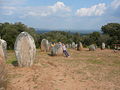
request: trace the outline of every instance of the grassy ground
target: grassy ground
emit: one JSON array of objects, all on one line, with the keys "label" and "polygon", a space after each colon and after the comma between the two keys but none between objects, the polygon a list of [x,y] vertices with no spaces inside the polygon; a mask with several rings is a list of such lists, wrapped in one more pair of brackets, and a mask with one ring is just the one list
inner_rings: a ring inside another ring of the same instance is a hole
[{"label": "grassy ground", "polygon": [[8,59],[6,63],[7,63],[8,75],[9,84],[10,84],[12,90],[120,90],[120,51],[119,53],[115,53],[111,50],[103,50],[89,51],[86,49],[82,51],[70,50],[69,51],[69,52],[71,56],[68,58],[67,58],[63,56],[54,56],[54,57],[47,55],[50,53],[40,52],[41,51],[37,50],[37,53],[35,62],[33,66],[29,68],[20,68],[17,66],[17,62],[13,51],[8,51]]}]

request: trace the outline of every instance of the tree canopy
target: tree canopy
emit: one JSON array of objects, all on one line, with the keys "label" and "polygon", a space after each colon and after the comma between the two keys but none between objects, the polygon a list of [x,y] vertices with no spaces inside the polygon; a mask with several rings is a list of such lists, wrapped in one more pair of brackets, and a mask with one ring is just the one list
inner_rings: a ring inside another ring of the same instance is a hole
[{"label": "tree canopy", "polygon": [[109,23],[106,25],[102,26],[101,31],[102,29],[103,34],[108,34],[110,36],[109,43],[111,45],[117,43],[119,43],[120,45],[120,24],[118,23]]},{"label": "tree canopy", "polygon": [[103,42],[107,44],[107,45],[111,45],[115,43],[120,43],[120,24],[116,23],[108,23],[108,24],[101,27],[101,31],[104,33],[96,32],[94,32],[89,34],[81,35],[81,34],[77,32],[78,33],[74,33],[62,31],[52,31],[44,33],[37,33],[35,29],[31,27],[29,27],[22,23],[21,22],[11,23],[5,22],[7,23],[0,23],[0,37],[6,41],[8,45],[8,49],[12,49],[14,48],[14,44],[17,37],[20,33],[24,31],[29,33],[34,39],[37,47],[40,47],[40,44],[42,39],[46,39],[51,42],[61,42],[67,44],[69,44],[73,42],[77,43],[82,42],[84,46],[88,46],[92,44],[96,44],[97,46],[101,46],[102,41]]}]

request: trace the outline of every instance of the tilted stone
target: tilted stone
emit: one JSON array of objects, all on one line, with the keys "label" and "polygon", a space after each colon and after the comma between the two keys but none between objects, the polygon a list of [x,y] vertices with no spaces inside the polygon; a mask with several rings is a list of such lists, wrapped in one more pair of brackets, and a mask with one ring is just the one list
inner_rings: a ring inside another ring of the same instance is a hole
[{"label": "tilted stone", "polygon": [[55,46],[51,48],[51,54],[52,56],[57,55],[57,56],[62,55],[63,55],[63,51],[62,46],[63,45],[57,44]]},{"label": "tilted stone", "polygon": [[33,63],[35,59],[36,52],[36,48],[35,43],[33,37],[26,32],[23,32],[19,34],[17,38],[14,46],[15,50],[16,57],[18,61],[18,65],[21,67],[27,67],[33,65]]},{"label": "tilted stone", "polygon": [[96,49],[95,45],[93,44],[89,46],[89,51],[95,51]]}]

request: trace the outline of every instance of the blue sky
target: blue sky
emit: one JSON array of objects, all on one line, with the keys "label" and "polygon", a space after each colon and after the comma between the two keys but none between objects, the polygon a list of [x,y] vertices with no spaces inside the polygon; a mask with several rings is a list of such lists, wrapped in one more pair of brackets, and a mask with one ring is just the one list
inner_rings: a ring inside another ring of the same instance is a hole
[{"label": "blue sky", "polygon": [[58,0],[60,1],[56,0],[0,0],[0,22],[9,22],[13,23],[17,22],[21,22],[31,27],[44,29],[59,30],[100,30],[102,25],[104,25],[108,23],[120,23],[120,0]]}]

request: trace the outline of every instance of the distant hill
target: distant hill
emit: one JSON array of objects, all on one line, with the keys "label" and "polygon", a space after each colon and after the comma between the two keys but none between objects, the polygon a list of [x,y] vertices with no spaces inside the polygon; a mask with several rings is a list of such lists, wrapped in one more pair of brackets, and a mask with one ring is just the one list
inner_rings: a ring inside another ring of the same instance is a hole
[{"label": "distant hill", "polygon": [[99,30],[55,30],[43,29],[36,28],[36,30],[35,28],[36,32],[41,34],[42,33],[54,31],[62,31],[74,33],[79,32],[81,34],[88,34],[96,31],[99,32],[101,31]]}]

